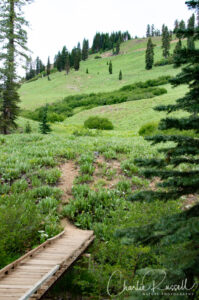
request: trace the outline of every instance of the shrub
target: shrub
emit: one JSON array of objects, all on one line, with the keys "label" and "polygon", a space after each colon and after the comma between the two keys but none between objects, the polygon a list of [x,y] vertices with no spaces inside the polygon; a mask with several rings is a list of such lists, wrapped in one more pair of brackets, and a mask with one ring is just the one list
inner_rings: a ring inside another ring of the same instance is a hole
[{"label": "shrub", "polygon": [[[170,76],[161,76],[161,77],[143,82],[139,82],[129,85],[127,85],[116,91],[102,93],[81,94],[73,96],[69,96],[65,98],[61,101],[48,105],[48,115],[47,122],[54,122],[61,121],[66,118],[72,116],[74,113],[73,109],[77,108],[82,110],[86,109],[90,109],[99,106],[109,105],[121,103],[128,101],[132,101],[152,98],[158,95],[161,95],[167,92],[166,89],[157,88],[159,85],[163,85],[168,83],[171,78]],[[21,110],[21,116],[35,120],[39,121],[41,119],[43,111],[43,107],[39,107],[34,111]],[[82,132],[77,132],[74,134],[80,135],[85,134]]]},{"label": "shrub", "polygon": [[59,169],[55,168],[49,170],[43,169],[41,169],[38,173],[39,176],[43,179],[46,184],[56,184],[58,181],[61,175],[61,171]]},{"label": "shrub", "polygon": [[[35,205],[29,198],[22,195],[18,196],[14,195],[13,197],[7,197],[5,204],[0,206],[0,251],[6,252],[7,256],[15,254],[24,251],[24,247],[30,248],[37,241],[38,233],[39,228],[42,220],[38,213],[38,209]],[[0,260],[0,267],[2,263]]]},{"label": "shrub", "polygon": [[42,199],[39,203],[38,207],[41,213],[44,214],[49,214],[51,210],[52,211],[56,211],[58,206],[58,201],[55,199],[51,197],[47,197],[43,199]]},{"label": "shrub", "polygon": [[163,66],[167,65],[172,64],[174,63],[173,58],[172,56],[166,59],[164,58],[159,61],[155,62],[154,66]]},{"label": "shrub", "polygon": [[98,130],[96,131],[95,132],[86,128],[81,128],[83,129],[75,130],[73,133],[73,135],[76,136],[88,136],[95,137],[100,135],[100,132]]},{"label": "shrub", "polygon": [[140,136],[149,136],[154,134],[158,128],[158,123],[156,122],[149,122],[145,124],[140,128],[139,133]]},{"label": "shrub", "polygon": [[93,165],[87,162],[85,164],[81,165],[80,170],[82,174],[94,175],[93,174],[95,169]]},{"label": "shrub", "polygon": [[32,132],[32,129],[29,122],[27,122],[25,126],[25,133],[29,133],[28,134]]},{"label": "shrub", "polygon": [[49,114],[48,112],[47,120],[52,123],[59,122],[60,122],[64,121],[65,117],[62,115],[58,114],[54,112],[50,112]]},{"label": "shrub", "polygon": [[12,184],[11,189],[11,191],[14,193],[20,193],[24,191],[28,188],[28,184],[26,180],[25,179],[21,179],[16,181]]},{"label": "shrub", "polygon": [[98,55],[97,55],[93,58],[97,59],[101,59],[102,57]]},{"label": "shrub", "polygon": [[94,129],[109,130],[113,130],[114,127],[111,121],[106,118],[101,118],[97,116],[93,116],[95,117],[89,117],[84,123],[85,128]]},{"label": "shrub", "polygon": [[134,160],[127,160],[123,161],[121,165],[121,169],[123,170],[124,174],[128,176],[132,176],[134,174],[138,173],[139,170],[137,166],[134,165]]}]

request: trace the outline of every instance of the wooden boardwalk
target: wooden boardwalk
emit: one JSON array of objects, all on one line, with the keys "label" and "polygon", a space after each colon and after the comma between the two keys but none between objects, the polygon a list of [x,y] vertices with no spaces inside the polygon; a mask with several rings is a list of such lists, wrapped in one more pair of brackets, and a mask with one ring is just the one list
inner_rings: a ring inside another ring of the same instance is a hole
[{"label": "wooden boardwalk", "polygon": [[12,263],[0,271],[0,300],[13,300],[40,299],[42,296],[50,287],[67,269],[86,249],[94,239],[94,235],[93,231],[80,230],[69,226],[66,230],[57,236],[47,241],[35,249],[31,251],[16,261]]}]

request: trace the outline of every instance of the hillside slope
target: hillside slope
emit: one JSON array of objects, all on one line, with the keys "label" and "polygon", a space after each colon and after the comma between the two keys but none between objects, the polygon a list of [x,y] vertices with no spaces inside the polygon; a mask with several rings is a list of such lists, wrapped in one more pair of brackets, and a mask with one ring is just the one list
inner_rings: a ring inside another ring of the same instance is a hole
[{"label": "hillside slope", "polygon": [[[145,52],[147,39],[139,39],[135,40],[131,40],[126,42],[121,45],[121,54],[117,56],[111,56],[112,52],[110,51],[102,54],[102,59],[94,59],[95,55],[91,55],[87,61],[82,61],[78,72],[72,70],[67,77],[64,72],[58,72],[51,75],[51,81],[48,81],[46,77],[33,82],[23,84],[20,89],[21,107],[25,109],[34,109],[46,103],[51,103],[62,99],[66,96],[74,94],[83,93],[99,92],[101,91],[105,92],[119,89],[121,86],[138,81],[144,81],[148,79],[152,79],[164,75],[174,75],[179,72],[170,65],[162,67],[155,67],[150,71],[145,70]],[[155,51],[155,61],[159,60],[162,56],[161,41],[161,37],[155,37],[152,41],[156,44]],[[113,74],[109,75],[107,62],[112,60],[113,66]],[[118,78],[120,69],[123,73],[123,80],[119,82]],[[176,41],[174,40],[171,45],[171,52],[174,49]],[[89,74],[85,74],[88,67]]]},{"label": "hillside slope", "polygon": [[85,110],[76,114],[72,117],[68,118],[64,121],[64,125],[77,125],[82,126],[85,120],[90,116],[96,116],[96,115],[109,118],[113,122],[115,131],[122,131],[125,135],[124,131],[132,131],[132,133],[136,134],[142,125],[148,122],[158,121],[167,114],[163,112],[156,112],[152,109],[156,106],[162,104],[169,104],[174,102],[178,98],[183,96],[186,90],[184,85],[174,89],[169,85],[165,85],[169,93],[167,94],[150,99],[146,99],[135,101],[131,101],[119,104],[103,106],[94,108],[89,110]]}]

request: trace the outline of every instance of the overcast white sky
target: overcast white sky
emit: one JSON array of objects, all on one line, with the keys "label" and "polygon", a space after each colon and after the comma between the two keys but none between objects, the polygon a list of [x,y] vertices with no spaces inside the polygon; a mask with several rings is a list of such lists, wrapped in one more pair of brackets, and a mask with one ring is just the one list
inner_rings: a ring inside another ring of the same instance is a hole
[{"label": "overcast white sky", "polygon": [[30,23],[30,28],[28,31],[29,41],[28,46],[33,52],[33,57],[39,56],[45,64],[49,55],[52,62],[56,53],[65,45],[70,50],[76,45],[79,40],[81,43],[84,37],[88,39],[92,43],[93,37],[97,31],[104,32],[110,32],[119,30],[124,31],[128,30],[133,36],[138,35],[140,38],[146,34],[146,24],[155,24],[155,27],[160,29],[163,23],[168,25],[172,30],[175,19],[182,19],[187,20],[192,13],[188,10],[184,0],[96,0],[35,0],[35,2],[25,8],[25,14],[26,18]]}]

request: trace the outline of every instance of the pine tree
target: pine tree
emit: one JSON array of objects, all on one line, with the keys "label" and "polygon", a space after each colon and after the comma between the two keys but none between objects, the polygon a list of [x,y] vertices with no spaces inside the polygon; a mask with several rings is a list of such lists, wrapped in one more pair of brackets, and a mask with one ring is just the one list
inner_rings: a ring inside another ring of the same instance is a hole
[{"label": "pine tree", "polygon": [[122,80],[123,76],[122,75],[122,71],[120,69],[119,76],[119,80]]},{"label": "pine tree", "polygon": [[89,74],[88,67],[86,70],[86,74]]},{"label": "pine tree", "polygon": [[174,28],[173,32],[176,34],[179,28],[179,22],[180,21],[176,20],[175,19]]},{"label": "pine tree", "polygon": [[59,51],[57,55],[55,65],[56,65],[59,72],[63,71],[62,70],[62,61],[61,52]]},{"label": "pine tree", "polygon": [[82,54],[82,60],[84,60],[85,61],[88,57],[88,53],[89,45],[88,40],[84,39],[83,41]]},{"label": "pine tree", "polygon": [[48,57],[47,66],[46,70],[48,78],[48,80],[50,80],[50,76],[49,78],[50,75],[51,67],[50,61],[50,57]]},{"label": "pine tree", "polygon": [[110,60],[109,67],[109,74],[112,74],[113,70],[112,63]]},{"label": "pine tree", "polygon": [[32,132],[32,129],[29,122],[27,122],[25,128],[25,133],[29,133],[28,134]]},{"label": "pine tree", "polygon": [[163,54],[164,58],[169,58],[167,57],[171,54],[169,53],[170,47],[170,34],[167,26],[163,26],[162,38],[162,42]]},{"label": "pine tree", "polygon": [[177,31],[176,29],[176,36],[178,39],[182,39],[184,30],[186,29],[186,25],[184,21],[185,20],[181,20],[179,24],[179,27]]},{"label": "pine tree", "polygon": [[67,53],[66,60],[66,67],[65,65],[66,71],[67,76],[68,75],[70,71],[70,64],[69,53]]},{"label": "pine tree", "polygon": [[79,61],[83,60],[82,59],[82,52],[80,42],[78,42],[77,48],[78,58],[79,56]]},{"label": "pine tree", "polygon": [[40,69],[41,65],[39,57],[37,57],[36,60],[36,74],[39,74],[41,72]]},{"label": "pine tree", "polygon": [[40,121],[40,125],[39,128],[41,133],[43,134],[47,134],[52,131],[49,124],[48,123],[47,117],[48,111],[48,107],[47,105],[43,108],[43,112],[42,117]]},{"label": "pine tree", "polygon": [[32,1],[19,0],[5,0],[0,2],[0,39],[3,49],[0,57],[1,65],[0,77],[1,77],[0,106],[0,131],[5,134],[10,133],[12,129],[17,127],[16,120],[19,113],[19,107],[18,105],[20,101],[19,96],[17,91],[19,87],[17,80],[16,68],[17,64],[17,57],[21,56],[22,57],[28,58],[26,54],[27,49],[26,45],[27,41],[27,34],[24,28],[25,25],[28,25],[24,18],[23,13],[23,7],[26,3],[30,3]]},{"label": "pine tree", "polygon": [[151,29],[151,36],[154,37],[155,35],[155,28],[154,24],[152,24]]},{"label": "pine tree", "polygon": [[146,37],[151,37],[151,28],[149,24],[148,23],[147,28]]},{"label": "pine tree", "polygon": [[176,45],[175,49],[174,50],[173,57],[174,67],[180,67],[181,65],[182,58],[181,57],[182,44],[181,40],[179,40]]},{"label": "pine tree", "polygon": [[80,60],[81,60],[80,56],[80,52],[79,48],[74,48],[72,51],[71,55],[72,55],[73,64],[75,71],[78,71],[80,67]]},{"label": "pine tree", "polygon": [[[181,49],[182,64],[185,60],[188,63],[176,77],[170,81],[174,87],[184,84],[188,85],[189,91],[185,96],[177,100],[176,104],[156,107],[156,111],[164,111],[168,113],[176,112],[182,110],[186,112],[186,115],[175,117],[167,117],[160,122],[159,128],[163,133],[146,139],[154,144],[164,143],[166,146],[158,150],[163,154],[160,158],[155,157],[152,159],[136,159],[138,166],[144,168],[143,173],[147,178],[159,177],[160,180],[156,189],[145,191],[132,195],[131,200],[137,201],[141,200],[145,201],[153,201],[157,200],[161,201],[176,200],[183,196],[197,194],[199,191],[199,140],[198,136],[199,130],[199,88],[198,84],[199,72],[198,49]],[[163,285],[178,283],[187,278],[189,287],[193,286],[198,278],[199,262],[199,253],[198,249],[199,241],[199,205],[196,201],[192,207],[178,213],[164,218],[157,223],[153,222],[150,225],[139,228],[130,228],[117,233],[121,237],[127,236],[130,243],[130,240],[137,244],[143,243],[147,246],[152,245],[158,249],[159,253],[163,253],[164,259],[159,263],[165,263],[162,267],[167,273],[167,281]],[[199,6],[199,1],[187,1],[188,5],[192,8]],[[199,41],[198,28],[193,30],[192,36]],[[182,37],[185,38],[190,36],[190,30],[186,30]],[[173,129],[173,134],[164,134],[164,130]],[[197,299],[193,289],[191,292],[193,295],[188,299]],[[184,130],[187,134],[179,133]],[[189,134],[191,129],[194,134]]]},{"label": "pine tree", "polygon": [[151,38],[148,39],[148,40],[146,52],[146,59],[145,57],[146,63],[146,70],[148,70],[152,69],[154,62],[154,45]]},{"label": "pine tree", "polygon": [[66,46],[64,46],[61,53],[60,62],[61,69],[64,70],[66,69],[66,61],[68,52]]},{"label": "pine tree", "polygon": [[116,44],[116,49],[115,53],[117,56],[120,52],[120,40],[118,40]]},{"label": "pine tree", "polygon": [[[190,29],[191,33],[195,28],[195,14],[193,14],[188,21],[188,25],[187,27],[189,31]],[[195,49],[195,45],[194,38],[193,36],[188,36],[187,41],[187,47],[189,50],[193,50]]]}]

